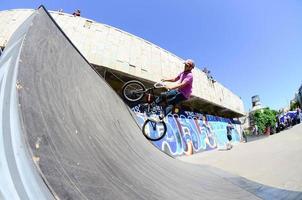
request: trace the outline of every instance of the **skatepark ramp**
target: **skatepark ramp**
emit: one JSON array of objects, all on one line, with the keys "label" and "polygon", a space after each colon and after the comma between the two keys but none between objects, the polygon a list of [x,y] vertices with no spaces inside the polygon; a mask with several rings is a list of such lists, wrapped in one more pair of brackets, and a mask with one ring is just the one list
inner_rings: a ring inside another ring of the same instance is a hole
[{"label": "skatepark ramp", "polygon": [[161,152],[145,139],[131,112],[121,99],[110,87],[91,67],[87,61],[70,41],[51,17],[45,8],[41,5],[18,29],[11,38],[0,60],[0,75],[1,79],[0,106],[1,111],[0,126],[0,171],[1,175],[0,186],[0,199],[158,199],[212,199],[292,199],[301,197],[300,193],[270,188],[218,170],[207,166],[199,166],[186,163],[172,158]]}]

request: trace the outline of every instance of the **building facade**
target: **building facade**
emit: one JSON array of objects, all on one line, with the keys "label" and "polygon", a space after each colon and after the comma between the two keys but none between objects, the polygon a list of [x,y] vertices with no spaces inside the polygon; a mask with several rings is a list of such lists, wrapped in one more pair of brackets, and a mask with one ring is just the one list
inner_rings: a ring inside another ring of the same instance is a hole
[{"label": "building facade", "polygon": [[[50,12],[52,16],[70,39],[85,57],[106,80],[118,92],[124,82],[131,79],[138,79],[142,81],[146,84],[151,84],[159,81],[164,78],[168,78],[176,76],[178,72],[183,71],[183,59],[141,38],[121,30],[105,24],[98,23],[92,20],[60,12]],[[229,89],[218,82],[209,81],[205,73],[197,67],[194,70],[193,98],[186,102],[186,106],[194,111],[230,118],[240,117],[244,115],[244,107],[241,98],[235,94]],[[9,38],[19,25],[29,16],[33,13],[33,10],[27,9],[18,9],[16,10],[8,10],[0,12],[0,47],[4,48]]]}]

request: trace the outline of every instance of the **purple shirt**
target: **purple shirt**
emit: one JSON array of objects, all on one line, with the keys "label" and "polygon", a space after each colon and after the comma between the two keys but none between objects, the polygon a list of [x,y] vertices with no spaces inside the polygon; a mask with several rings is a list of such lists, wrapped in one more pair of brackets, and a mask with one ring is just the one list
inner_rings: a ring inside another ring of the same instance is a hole
[{"label": "purple shirt", "polygon": [[179,80],[179,83],[187,83],[186,85],[181,88],[178,88],[178,91],[183,94],[186,99],[189,99],[192,92],[192,88],[193,78],[192,72],[181,72],[176,78],[176,80]]}]

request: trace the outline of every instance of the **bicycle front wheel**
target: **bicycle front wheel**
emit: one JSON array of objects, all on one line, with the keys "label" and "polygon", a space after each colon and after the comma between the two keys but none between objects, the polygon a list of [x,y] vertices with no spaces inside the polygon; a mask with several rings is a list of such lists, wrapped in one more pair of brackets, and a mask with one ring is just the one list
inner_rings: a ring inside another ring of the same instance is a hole
[{"label": "bicycle front wheel", "polygon": [[133,80],[125,83],[122,88],[122,94],[124,98],[125,99],[130,102],[135,102],[141,100],[143,98],[145,90],[145,86],[139,81]]},{"label": "bicycle front wheel", "polygon": [[144,123],[142,129],[142,131],[144,135],[148,140],[153,141],[157,141],[161,139],[165,136],[167,129],[166,125],[164,121],[155,121],[151,119],[147,119]]}]

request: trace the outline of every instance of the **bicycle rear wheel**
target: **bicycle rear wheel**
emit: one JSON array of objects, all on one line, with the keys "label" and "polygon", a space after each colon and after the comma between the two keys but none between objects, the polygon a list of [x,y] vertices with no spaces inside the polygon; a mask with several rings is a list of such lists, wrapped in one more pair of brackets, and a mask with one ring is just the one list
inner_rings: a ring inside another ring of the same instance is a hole
[{"label": "bicycle rear wheel", "polygon": [[156,121],[151,119],[147,119],[144,123],[142,129],[142,131],[145,137],[149,140],[153,141],[157,141],[161,139],[165,136],[167,129],[166,125],[164,121]]},{"label": "bicycle rear wheel", "polygon": [[125,99],[130,102],[135,102],[141,100],[143,98],[145,90],[145,86],[139,81],[133,80],[125,83],[122,88],[122,94],[124,98]]}]

